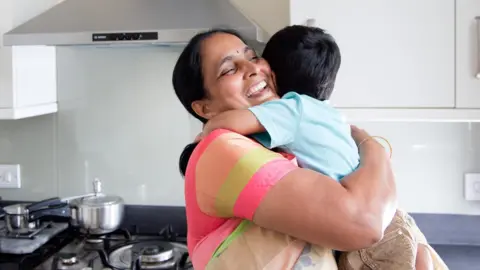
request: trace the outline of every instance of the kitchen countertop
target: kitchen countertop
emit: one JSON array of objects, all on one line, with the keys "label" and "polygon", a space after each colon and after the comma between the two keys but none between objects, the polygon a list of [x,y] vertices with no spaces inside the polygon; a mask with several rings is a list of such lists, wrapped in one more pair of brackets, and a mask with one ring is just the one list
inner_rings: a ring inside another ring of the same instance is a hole
[{"label": "kitchen countertop", "polygon": [[[476,246],[480,246],[480,216],[468,215],[446,214],[411,213],[417,224],[429,241],[431,243],[437,245]],[[156,233],[159,229],[163,228],[167,225],[171,225],[180,236],[186,236],[187,227],[186,226],[186,218],[185,207],[181,206],[166,206],[144,205],[125,205],[125,216],[122,228],[132,229],[146,233]],[[0,207],[15,203],[22,203],[17,201],[0,201]]]},{"label": "kitchen countertop", "polygon": [[478,215],[439,214],[413,213],[411,215],[415,220],[418,226],[428,239],[429,243],[439,245],[471,246],[480,246],[480,216]]},{"label": "kitchen countertop", "polygon": [[451,245],[433,245],[433,247],[451,270],[480,270],[480,246]]},{"label": "kitchen countertop", "polygon": [[[455,270],[480,270],[480,216],[467,215],[411,213],[417,224],[427,238],[429,242],[446,262],[450,269]],[[122,227],[131,230],[132,232],[153,233],[157,233],[167,225],[171,225],[174,231],[181,236],[186,236],[187,227],[186,222],[185,207],[176,206],[125,205],[125,217]],[[19,202],[5,201],[0,201],[0,207]]]}]

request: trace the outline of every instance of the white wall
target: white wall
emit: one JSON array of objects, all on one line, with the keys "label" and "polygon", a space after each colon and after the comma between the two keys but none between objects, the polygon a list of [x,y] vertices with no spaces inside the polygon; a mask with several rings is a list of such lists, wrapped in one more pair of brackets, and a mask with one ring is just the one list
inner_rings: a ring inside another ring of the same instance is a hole
[{"label": "white wall", "polygon": [[[59,100],[60,112],[54,115],[16,121],[0,121],[0,163],[20,163],[22,167],[22,189],[17,190],[3,189],[0,193],[3,199],[32,200],[44,199],[50,196],[69,196],[91,192],[91,178],[99,176],[106,192],[123,196],[129,204],[183,205],[183,180],[178,172],[177,159],[184,145],[191,140],[199,129],[198,123],[189,117],[176,98],[171,85],[172,67],[179,53],[178,49],[146,48],[97,49],[93,48],[62,48],[58,50],[59,66]],[[358,123],[373,134],[387,137],[393,145],[393,159],[402,207],[413,212],[480,214],[480,204],[469,203],[463,200],[463,173],[468,172],[480,172],[480,125],[463,123]]]}]

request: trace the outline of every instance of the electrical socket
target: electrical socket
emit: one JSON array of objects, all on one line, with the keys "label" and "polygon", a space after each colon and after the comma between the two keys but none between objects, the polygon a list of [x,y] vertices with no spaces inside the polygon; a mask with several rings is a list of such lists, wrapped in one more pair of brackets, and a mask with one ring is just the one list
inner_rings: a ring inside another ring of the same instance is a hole
[{"label": "electrical socket", "polygon": [[465,195],[465,200],[472,201],[479,201],[480,199],[480,173],[468,173],[466,174],[465,175],[464,183]]},{"label": "electrical socket", "polygon": [[7,164],[5,165],[0,165],[0,188],[21,188],[21,182],[20,165],[18,164]]}]

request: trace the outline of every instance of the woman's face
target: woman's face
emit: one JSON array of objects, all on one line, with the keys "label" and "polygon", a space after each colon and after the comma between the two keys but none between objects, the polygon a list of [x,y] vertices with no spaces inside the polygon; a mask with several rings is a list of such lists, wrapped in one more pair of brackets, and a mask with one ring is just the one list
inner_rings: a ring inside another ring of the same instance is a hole
[{"label": "woman's face", "polygon": [[209,119],[221,112],[233,109],[242,109],[257,105],[277,97],[271,70],[267,62],[263,59],[257,56],[255,52],[234,35],[223,33],[219,33],[211,36],[203,41],[201,51],[202,67],[204,86],[207,92],[207,97],[203,100],[192,102],[192,108],[202,117]]}]

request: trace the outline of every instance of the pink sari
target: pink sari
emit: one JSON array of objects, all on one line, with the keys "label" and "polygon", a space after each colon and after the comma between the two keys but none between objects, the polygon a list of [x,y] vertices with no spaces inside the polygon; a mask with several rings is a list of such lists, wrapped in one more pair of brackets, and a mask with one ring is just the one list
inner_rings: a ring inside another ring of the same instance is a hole
[{"label": "pink sari", "polygon": [[338,269],[331,250],[313,246],[292,237],[256,226],[252,221],[255,211],[263,198],[274,185],[288,173],[297,168],[295,161],[292,156],[287,156],[271,151],[250,139],[227,130],[217,130],[201,141],[191,156],[185,177],[185,190],[188,230],[188,246],[195,269],[229,270],[234,269],[293,269],[300,266],[304,269]]}]

